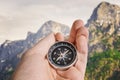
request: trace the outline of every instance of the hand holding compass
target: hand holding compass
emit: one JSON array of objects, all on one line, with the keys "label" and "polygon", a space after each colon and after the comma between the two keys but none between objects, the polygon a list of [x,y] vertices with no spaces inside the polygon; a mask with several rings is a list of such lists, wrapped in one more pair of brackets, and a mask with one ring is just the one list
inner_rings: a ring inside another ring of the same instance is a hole
[{"label": "hand holding compass", "polygon": [[[78,20],[74,22],[71,30],[69,38],[69,42],[63,42],[60,41],[64,41],[63,36],[51,34],[40,41],[32,48],[25,53],[22,57],[22,59],[17,69],[16,69],[13,77],[12,80],[17,80],[15,79],[22,80],[67,80],[84,80],[84,76],[86,68],[87,61],[88,45],[87,47],[88,36],[88,32],[84,26],[81,20]],[[63,67],[65,67],[71,64],[72,63],[76,62],[73,66],[67,67],[67,70],[63,71],[55,69],[57,68],[53,68],[49,65],[48,61],[49,60],[45,58],[46,54],[52,45],[54,45],[54,43],[56,47],[53,47],[51,48],[51,52],[54,52],[53,55],[51,55],[53,63],[57,65],[54,66],[56,66],[63,69]],[[55,43],[56,41],[61,42],[61,43],[59,44]],[[63,49],[62,43],[63,43],[64,43],[64,47]],[[75,49],[70,47],[74,46],[75,48]],[[74,55],[73,52],[76,52]],[[54,48],[54,50],[52,49]],[[76,54],[77,52],[77,56]],[[76,60],[77,58],[77,62]]]}]

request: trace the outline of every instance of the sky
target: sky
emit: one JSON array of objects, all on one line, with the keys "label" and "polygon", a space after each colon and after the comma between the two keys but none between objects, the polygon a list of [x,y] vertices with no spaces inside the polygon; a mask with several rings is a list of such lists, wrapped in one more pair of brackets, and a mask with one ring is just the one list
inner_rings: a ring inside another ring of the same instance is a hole
[{"label": "sky", "polygon": [[[102,0],[0,0],[0,44],[1,44],[6,40],[12,40],[10,41],[16,40],[25,39],[27,35],[28,30],[29,31],[33,32],[37,32],[37,31],[42,25],[43,24],[47,21],[52,20],[60,23],[65,24],[69,26],[71,26],[74,20],[78,19],[82,19],[85,24],[90,17],[94,9]],[[120,0],[103,0],[105,1],[110,2],[110,3],[120,5]]]}]

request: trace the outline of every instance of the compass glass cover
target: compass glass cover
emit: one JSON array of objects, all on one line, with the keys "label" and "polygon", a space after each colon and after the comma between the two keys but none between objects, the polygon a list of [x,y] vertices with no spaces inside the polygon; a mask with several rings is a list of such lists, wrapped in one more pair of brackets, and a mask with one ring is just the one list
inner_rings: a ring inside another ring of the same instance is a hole
[{"label": "compass glass cover", "polygon": [[54,65],[55,66],[63,67],[71,65],[75,60],[76,59],[76,55],[77,55],[75,47],[70,43],[68,42],[59,42],[55,43],[52,47],[51,45],[51,48],[49,49],[48,56],[50,63]]}]

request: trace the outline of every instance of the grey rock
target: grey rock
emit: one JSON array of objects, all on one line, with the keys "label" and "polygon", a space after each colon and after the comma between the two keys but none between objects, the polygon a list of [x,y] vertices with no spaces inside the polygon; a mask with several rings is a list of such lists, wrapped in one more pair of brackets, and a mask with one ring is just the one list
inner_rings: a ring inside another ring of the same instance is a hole
[{"label": "grey rock", "polygon": [[[120,29],[119,31],[120,25],[120,7],[117,5],[111,4],[107,2],[102,2],[94,9],[93,13],[88,21],[89,22],[85,25],[88,27],[89,31],[89,53],[100,52],[102,52],[108,49],[118,49],[118,50],[120,49],[116,48],[116,45],[117,43],[120,38]],[[115,42],[116,44],[114,44]]]}]

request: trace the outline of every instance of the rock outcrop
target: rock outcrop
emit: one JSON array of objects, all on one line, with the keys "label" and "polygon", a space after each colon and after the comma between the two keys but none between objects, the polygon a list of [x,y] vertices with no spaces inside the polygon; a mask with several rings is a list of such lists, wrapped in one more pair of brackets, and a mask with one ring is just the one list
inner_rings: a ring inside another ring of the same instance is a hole
[{"label": "rock outcrop", "polygon": [[87,25],[89,29],[90,34],[89,49],[89,53],[97,52],[101,52],[110,48],[111,49],[115,48],[119,50],[120,50],[120,45],[119,47],[118,42],[120,39],[120,7],[116,5],[108,3],[109,2],[104,2],[100,3],[94,10],[93,13],[88,21]]}]

